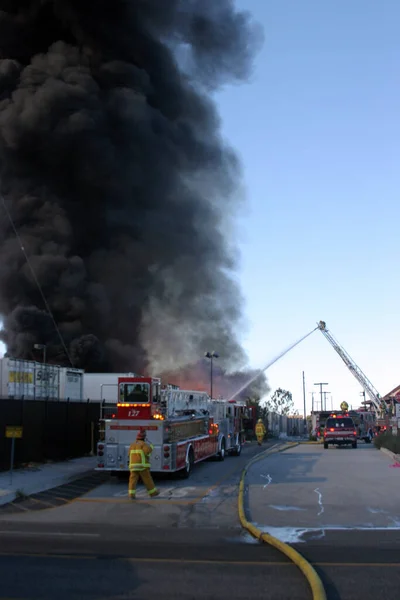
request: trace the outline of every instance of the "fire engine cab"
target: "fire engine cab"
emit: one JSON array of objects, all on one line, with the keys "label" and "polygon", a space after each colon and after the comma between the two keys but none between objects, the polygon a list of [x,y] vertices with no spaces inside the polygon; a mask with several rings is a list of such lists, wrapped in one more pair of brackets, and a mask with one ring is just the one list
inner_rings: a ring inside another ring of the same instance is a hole
[{"label": "fire engine cab", "polygon": [[181,390],[175,386],[168,385],[162,390],[160,378],[129,376],[118,378],[118,399],[116,411],[111,418],[100,419],[100,440],[97,446],[98,465],[96,470],[103,471],[120,472],[129,470],[129,447],[136,439],[136,435],[141,428],[147,431],[147,439],[154,447],[151,457],[151,471],[172,473],[181,470],[183,478],[189,477],[194,464],[209,458],[215,457],[222,461],[227,453],[238,456],[241,452],[242,444],[242,422],[246,414],[246,403],[238,401],[212,400],[206,392]]},{"label": "fire engine cab", "polygon": [[357,431],[353,420],[347,412],[340,414],[331,414],[326,421],[323,436],[324,434],[324,449],[328,449],[329,445],[350,445],[354,448],[357,448]]}]

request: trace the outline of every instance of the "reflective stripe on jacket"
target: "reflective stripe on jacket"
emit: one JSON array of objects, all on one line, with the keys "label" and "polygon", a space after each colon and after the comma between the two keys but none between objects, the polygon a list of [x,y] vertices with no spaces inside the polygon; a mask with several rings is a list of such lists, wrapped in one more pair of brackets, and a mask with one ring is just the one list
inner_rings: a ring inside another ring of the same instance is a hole
[{"label": "reflective stripe on jacket", "polygon": [[129,469],[135,471],[141,471],[150,468],[149,456],[153,450],[153,445],[147,443],[143,441],[138,441],[130,445],[129,452]]},{"label": "reflective stripe on jacket", "polygon": [[256,426],[255,431],[257,436],[265,435],[266,432],[264,424],[260,423],[257,423]]}]

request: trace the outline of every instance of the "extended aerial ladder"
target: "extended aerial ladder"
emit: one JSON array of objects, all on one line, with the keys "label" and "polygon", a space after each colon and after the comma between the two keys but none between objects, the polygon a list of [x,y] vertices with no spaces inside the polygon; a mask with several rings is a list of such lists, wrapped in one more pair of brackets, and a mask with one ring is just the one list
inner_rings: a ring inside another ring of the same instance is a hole
[{"label": "extended aerial ladder", "polygon": [[308,337],[318,328],[341,358],[350,371],[360,384],[369,398],[369,401],[365,401],[365,404],[370,404],[377,417],[390,412],[386,402],[382,400],[378,392],[371,382],[346,351],[335,339],[326,327],[326,322],[320,320],[316,328],[311,331],[297,341],[282,352],[260,370],[256,372],[254,376],[237,390],[231,397],[234,398],[250,385],[257,377],[304,340]]},{"label": "extended aerial ladder", "polygon": [[388,408],[385,402],[382,401],[378,392],[371,382],[345,350],[334,338],[327,328],[325,321],[319,321],[318,328],[341,358],[355,378],[356,378],[370,399],[370,403],[372,404],[374,411],[379,417],[383,410],[386,414],[388,412]]}]

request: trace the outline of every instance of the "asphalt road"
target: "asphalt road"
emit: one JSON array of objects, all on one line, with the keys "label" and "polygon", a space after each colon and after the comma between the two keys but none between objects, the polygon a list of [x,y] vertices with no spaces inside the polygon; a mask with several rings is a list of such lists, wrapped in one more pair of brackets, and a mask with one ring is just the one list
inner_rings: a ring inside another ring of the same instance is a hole
[{"label": "asphalt road", "polygon": [[[238,599],[311,600],[311,594],[305,579],[298,569],[277,551],[231,529],[201,529],[132,527],[128,523],[123,526],[70,524],[57,524],[2,522],[0,532],[0,578],[1,584],[0,599],[26,600],[41,599],[76,600],[84,598],[106,599],[110,600],[128,598],[199,599],[206,600],[226,598]],[[321,575],[327,590],[328,600],[397,600],[400,583],[399,543],[400,535],[382,535],[377,542],[362,531],[355,537],[350,533],[337,532],[328,545],[317,541],[310,542],[300,550],[310,560]]]},{"label": "asphalt road", "polygon": [[2,545],[6,544],[7,552],[0,559],[1,600],[9,599],[78,600],[91,598],[113,600],[125,598],[150,599],[159,597],[165,600],[219,599],[228,597],[235,600],[268,598],[302,600],[309,599],[308,585],[297,568],[275,551],[230,530],[202,530],[195,533],[187,529],[157,529],[103,526],[100,531],[98,527],[68,526],[58,527],[48,526],[16,528],[14,523],[11,530],[3,527],[1,533]]},{"label": "asphalt road", "polygon": [[293,546],[312,563],[316,565],[326,586],[330,600],[387,599],[398,598],[400,586],[400,470],[390,467],[392,460],[372,446],[361,443],[357,449],[337,448],[325,450],[320,445],[301,445],[257,462],[248,470],[246,508],[249,518],[259,527]]},{"label": "asphalt road", "polygon": [[127,496],[127,481],[110,480],[82,497],[56,508],[0,516],[0,548],[5,549],[0,559],[1,598],[26,599],[138,598],[188,599],[265,598],[266,585],[273,599],[309,599],[308,585],[301,572],[276,550],[265,547],[243,532],[238,519],[237,506],[238,485],[243,466],[261,450],[257,445],[248,445],[240,457],[229,457],[223,462],[208,462],[196,466],[189,480],[161,477],[155,478],[162,495],[149,500],[143,492],[138,494],[138,500],[131,502]]},{"label": "asphalt road", "polygon": [[[223,461],[208,461],[196,465],[189,479],[183,480],[178,477],[155,476],[155,482],[161,493],[159,497],[149,499],[143,487],[138,488],[138,492],[134,507],[128,497],[128,477],[119,480],[115,477],[111,477],[103,484],[73,500],[73,489],[79,490],[79,482],[73,482],[70,487],[71,499],[62,506],[45,510],[32,510],[37,506],[26,501],[25,510],[20,510],[18,514],[8,515],[0,511],[0,525],[4,518],[27,522],[56,523],[111,524],[118,526],[123,523],[140,526],[159,527],[220,528],[220,527],[240,529],[237,508],[237,499],[239,479],[243,468],[252,457],[274,444],[270,442],[261,448],[256,443],[245,445],[240,457],[230,456]],[[48,503],[51,499],[48,494],[44,500]]]},{"label": "asphalt road", "polygon": [[360,443],[357,449],[344,447],[324,449],[321,445],[301,445],[254,464],[249,471],[248,481],[251,485],[250,510],[253,522],[270,527],[270,531],[285,541],[295,541],[304,537],[318,538],[330,530],[340,528],[362,529],[391,528],[400,530],[400,469],[392,468],[390,458],[370,445]]},{"label": "asphalt road", "polygon": [[[126,495],[127,483],[113,479],[64,506],[38,511],[25,510],[18,514],[0,515],[0,600],[104,598],[113,599],[161,597],[165,599],[242,599],[310,600],[311,594],[303,574],[279,552],[256,541],[242,531],[237,518],[237,497],[239,477],[244,464],[260,450],[257,446],[248,446],[240,457],[227,458],[223,463],[212,462],[197,466],[189,480],[159,478],[157,484],[162,491],[160,498],[129,501]],[[272,454],[250,468],[248,477],[247,508],[254,512],[259,525],[284,538],[292,538],[295,546],[315,567],[321,575],[328,593],[328,600],[397,600],[400,587],[400,528],[387,528],[400,511],[393,506],[389,494],[399,488],[399,469],[389,469],[390,459],[372,448],[360,446],[357,450],[324,450],[318,446],[303,445],[279,454]],[[382,515],[386,515],[385,528],[361,530],[350,528],[353,522],[359,525],[364,514],[370,515],[371,525],[382,526]],[[347,522],[348,529],[330,529],[329,524]],[[369,512],[366,507],[387,512]]]}]

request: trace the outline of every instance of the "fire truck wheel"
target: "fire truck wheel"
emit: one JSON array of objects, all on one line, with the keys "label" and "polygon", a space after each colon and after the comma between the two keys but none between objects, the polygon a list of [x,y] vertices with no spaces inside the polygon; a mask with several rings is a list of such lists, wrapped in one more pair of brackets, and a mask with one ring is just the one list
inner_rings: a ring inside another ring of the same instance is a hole
[{"label": "fire truck wheel", "polygon": [[236,456],[240,456],[241,454],[242,447],[240,443],[235,447],[235,448],[233,452],[233,455]]},{"label": "fire truck wheel", "polygon": [[194,464],[194,457],[193,450],[194,449],[190,448],[187,457],[185,467],[181,472],[181,475],[183,479],[185,479],[189,478]]},{"label": "fire truck wheel", "polygon": [[237,438],[235,447],[232,453],[235,456],[240,456],[242,448],[242,446],[239,438]]},{"label": "fire truck wheel", "polygon": [[224,449],[226,448],[225,444],[225,440],[226,439],[222,438],[220,448],[220,450],[217,457],[219,461],[224,461],[225,457],[226,450]]}]

